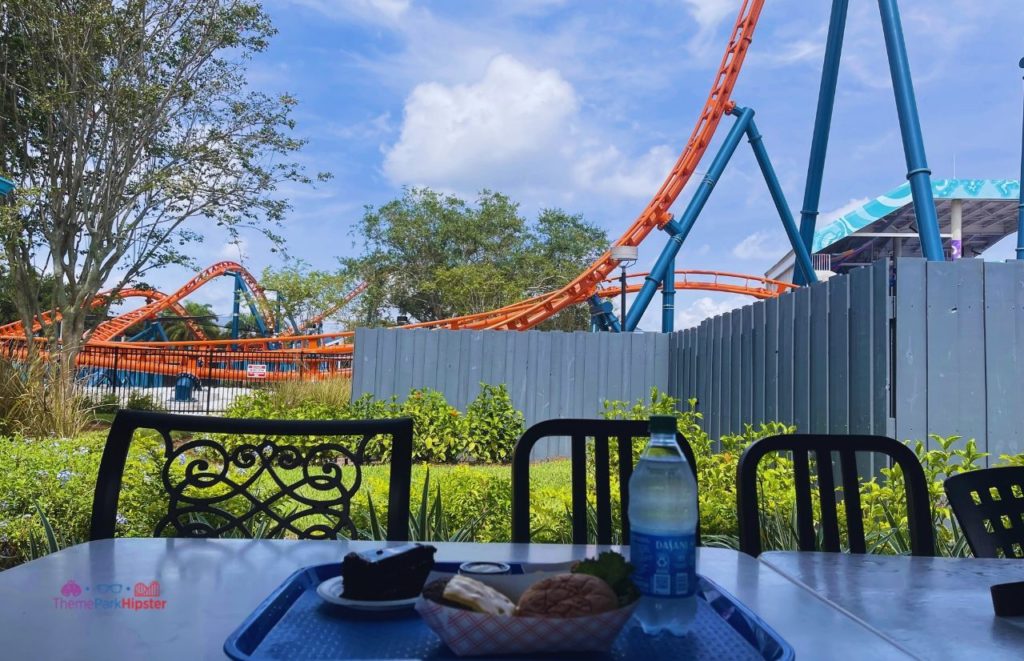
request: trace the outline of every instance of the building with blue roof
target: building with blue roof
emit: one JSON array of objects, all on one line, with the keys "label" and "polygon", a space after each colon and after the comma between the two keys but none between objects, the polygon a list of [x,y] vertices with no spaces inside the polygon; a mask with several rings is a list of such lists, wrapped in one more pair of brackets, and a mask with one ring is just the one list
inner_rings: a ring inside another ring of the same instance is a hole
[{"label": "building with blue roof", "polygon": [[[885,194],[869,201],[816,230],[812,247],[812,258],[816,269],[824,276],[841,273],[884,257],[921,257],[922,253],[909,182]],[[1017,231],[1020,181],[1007,179],[934,179],[932,185],[946,257],[952,259],[977,257],[1000,240]],[[793,256],[791,251],[766,272],[766,276],[792,282]]]}]

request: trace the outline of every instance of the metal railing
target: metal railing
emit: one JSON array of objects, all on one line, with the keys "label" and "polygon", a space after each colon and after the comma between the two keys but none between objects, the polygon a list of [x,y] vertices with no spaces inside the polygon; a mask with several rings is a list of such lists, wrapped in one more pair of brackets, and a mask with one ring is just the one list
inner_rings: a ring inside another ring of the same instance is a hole
[{"label": "metal railing", "polygon": [[[179,349],[97,346],[82,347],[76,358],[76,374],[86,397],[93,403],[126,407],[132,399],[148,397],[152,403],[167,411],[187,413],[223,413],[236,398],[276,382],[296,380],[320,380],[351,375],[352,354],[324,353],[311,351],[233,350],[228,353],[217,348]],[[17,362],[27,357],[24,342],[10,341],[0,344],[0,357]]]}]

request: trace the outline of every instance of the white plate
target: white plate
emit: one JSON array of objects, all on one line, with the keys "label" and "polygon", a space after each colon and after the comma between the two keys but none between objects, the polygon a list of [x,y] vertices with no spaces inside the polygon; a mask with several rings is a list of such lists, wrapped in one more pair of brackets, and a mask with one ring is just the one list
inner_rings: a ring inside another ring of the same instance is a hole
[{"label": "white plate", "polygon": [[419,597],[418,595],[410,598],[397,600],[379,601],[355,600],[341,597],[342,589],[342,576],[325,580],[317,586],[317,594],[326,601],[333,604],[356,610],[380,612],[406,609],[414,606]]}]

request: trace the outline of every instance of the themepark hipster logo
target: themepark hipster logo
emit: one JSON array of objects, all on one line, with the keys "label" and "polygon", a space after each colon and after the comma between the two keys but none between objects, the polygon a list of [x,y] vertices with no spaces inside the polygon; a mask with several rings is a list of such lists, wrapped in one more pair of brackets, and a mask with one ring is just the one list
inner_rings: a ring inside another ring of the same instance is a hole
[{"label": "themepark hipster logo", "polygon": [[163,610],[167,603],[165,599],[160,599],[161,591],[159,582],[155,580],[148,582],[137,582],[133,585],[117,583],[96,583],[83,587],[73,579],[68,579],[60,589],[60,596],[53,597],[54,607],[61,610],[123,610],[130,611]]}]

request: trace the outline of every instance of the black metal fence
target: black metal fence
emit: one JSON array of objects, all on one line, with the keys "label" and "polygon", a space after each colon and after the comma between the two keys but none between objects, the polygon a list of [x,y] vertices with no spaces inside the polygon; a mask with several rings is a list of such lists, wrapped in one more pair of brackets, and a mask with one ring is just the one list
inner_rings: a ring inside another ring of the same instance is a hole
[{"label": "black metal fence", "polygon": [[[143,408],[150,404],[169,411],[185,413],[222,413],[238,397],[277,382],[295,380],[313,380],[351,375],[351,354],[292,350],[235,350],[215,348],[189,349],[103,346],[82,348],[76,359],[77,375],[85,396],[95,405]],[[5,342],[0,348],[0,355],[8,359],[21,360],[27,355],[23,342]]]}]

